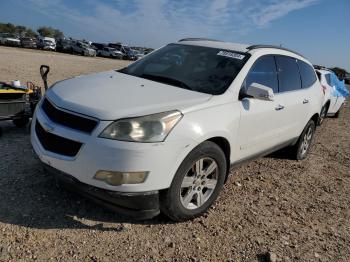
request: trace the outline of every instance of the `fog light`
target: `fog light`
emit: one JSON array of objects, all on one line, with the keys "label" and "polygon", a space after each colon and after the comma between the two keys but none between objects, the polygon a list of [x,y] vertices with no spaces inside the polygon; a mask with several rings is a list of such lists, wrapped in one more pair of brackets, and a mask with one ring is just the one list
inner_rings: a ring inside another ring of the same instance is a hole
[{"label": "fog light", "polygon": [[110,185],[116,186],[124,184],[136,184],[143,183],[146,179],[148,175],[149,171],[141,172],[126,172],[108,171],[100,170],[95,174],[94,179],[102,181]]}]

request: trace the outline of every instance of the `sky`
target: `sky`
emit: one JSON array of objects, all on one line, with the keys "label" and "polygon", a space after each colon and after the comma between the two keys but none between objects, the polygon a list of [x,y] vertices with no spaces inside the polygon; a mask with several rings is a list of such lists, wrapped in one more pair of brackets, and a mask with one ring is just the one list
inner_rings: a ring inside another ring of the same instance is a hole
[{"label": "sky", "polygon": [[350,73],[350,0],[123,0],[0,0],[0,22],[9,22],[26,26],[36,29],[40,26],[50,26],[60,29],[67,36],[79,39],[85,39],[95,42],[122,42],[129,45],[144,46],[157,48],[185,37],[204,37],[233,42],[252,44],[273,44],[292,49],[303,54],[313,63],[330,67],[337,66],[345,68]]}]

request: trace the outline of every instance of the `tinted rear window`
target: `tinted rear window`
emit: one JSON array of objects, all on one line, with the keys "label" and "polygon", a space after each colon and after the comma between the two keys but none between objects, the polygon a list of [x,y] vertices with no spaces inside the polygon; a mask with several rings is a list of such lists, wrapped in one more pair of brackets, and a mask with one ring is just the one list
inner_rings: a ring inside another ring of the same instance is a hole
[{"label": "tinted rear window", "polygon": [[296,90],[301,89],[301,82],[299,70],[297,62],[298,61],[294,58],[289,57],[285,56],[276,56],[276,61],[278,70],[279,88],[279,92],[284,92]]},{"label": "tinted rear window", "polygon": [[275,60],[273,56],[266,56],[259,58],[254,64],[248,74],[246,79],[245,86],[246,88],[250,86],[251,84],[256,83],[261,84],[268,87],[273,89],[274,93],[278,93],[278,82],[276,66]]},{"label": "tinted rear window", "polygon": [[314,69],[308,64],[302,61],[298,60],[298,63],[300,71],[302,82],[302,88],[307,88],[314,84],[317,79],[316,76]]}]

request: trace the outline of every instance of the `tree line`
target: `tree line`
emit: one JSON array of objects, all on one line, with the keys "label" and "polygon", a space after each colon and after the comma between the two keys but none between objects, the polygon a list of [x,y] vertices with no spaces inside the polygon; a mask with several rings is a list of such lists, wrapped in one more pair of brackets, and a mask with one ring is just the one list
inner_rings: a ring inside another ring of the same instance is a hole
[{"label": "tree line", "polygon": [[0,23],[0,33],[8,33],[16,35],[20,37],[30,37],[35,38],[39,36],[44,37],[62,38],[64,37],[64,33],[58,29],[52,28],[53,27],[42,26],[37,29],[36,32],[34,31],[30,28],[23,26],[19,25],[15,25],[11,23]]}]

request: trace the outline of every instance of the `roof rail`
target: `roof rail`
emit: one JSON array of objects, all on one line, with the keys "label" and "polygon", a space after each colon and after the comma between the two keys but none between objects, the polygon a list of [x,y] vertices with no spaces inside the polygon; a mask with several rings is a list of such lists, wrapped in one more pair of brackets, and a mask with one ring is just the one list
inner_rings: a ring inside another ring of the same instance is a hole
[{"label": "roof rail", "polygon": [[249,50],[251,50],[263,48],[271,48],[278,49],[291,52],[305,58],[304,56],[299,53],[289,49],[278,46],[272,45],[252,45],[246,48]]},{"label": "roof rail", "polygon": [[222,42],[219,40],[204,38],[183,38],[185,39],[181,39],[177,42],[193,41],[207,41]]}]

